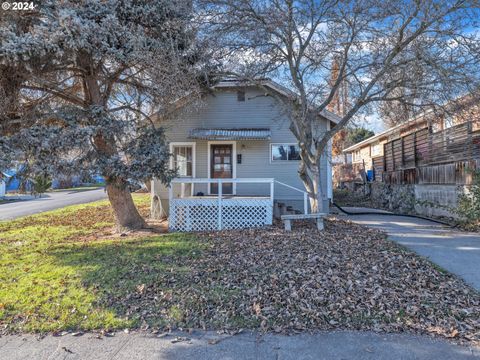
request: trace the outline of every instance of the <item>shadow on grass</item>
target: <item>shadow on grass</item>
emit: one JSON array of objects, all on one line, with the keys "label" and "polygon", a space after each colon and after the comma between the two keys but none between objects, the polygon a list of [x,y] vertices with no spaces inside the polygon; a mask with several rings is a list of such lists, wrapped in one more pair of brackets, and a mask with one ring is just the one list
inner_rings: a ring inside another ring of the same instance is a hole
[{"label": "shadow on grass", "polygon": [[168,294],[180,287],[187,286],[191,269],[188,265],[190,259],[200,256],[201,246],[192,235],[178,234],[169,234],[162,236],[157,236],[144,239],[110,241],[91,243],[83,246],[78,244],[60,246],[49,252],[55,257],[56,264],[73,268],[80,281],[80,285],[88,292],[95,295],[92,306],[103,311],[113,312],[117,320],[111,324],[99,322],[97,327],[137,327],[147,323],[152,326],[164,326],[169,323],[181,321],[182,315],[182,310],[176,307]]}]

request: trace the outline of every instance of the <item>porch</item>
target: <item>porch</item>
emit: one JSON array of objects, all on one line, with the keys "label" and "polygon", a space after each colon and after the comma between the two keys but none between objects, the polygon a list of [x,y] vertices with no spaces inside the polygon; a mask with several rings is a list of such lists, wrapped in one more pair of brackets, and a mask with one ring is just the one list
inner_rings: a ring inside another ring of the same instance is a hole
[{"label": "porch", "polygon": [[[304,212],[308,214],[307,193],[301,190],[279,182],[272,178],[187,178],[175,178],[171,183],[169,189],[169,231],[198,231],[231,229],[266,226],[272,224],[273,219],[274,193],[276,184],[304,193]],[[258,188],[255,195],[244,195],[238,196],[231,190],[245,184],[263,186],[265,195],[258,195]],[[196,192],[195,187],[201,184],[208,187],[210,195],[206,195],[202,192]],[[209,190],[215,188],[215,195]]]}]

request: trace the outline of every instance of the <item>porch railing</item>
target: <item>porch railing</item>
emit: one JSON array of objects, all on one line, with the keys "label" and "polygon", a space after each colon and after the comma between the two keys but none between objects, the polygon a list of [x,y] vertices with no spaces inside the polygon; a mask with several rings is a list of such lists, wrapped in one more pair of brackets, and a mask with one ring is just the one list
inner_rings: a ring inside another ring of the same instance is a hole
[{"label": "porch railing", "polygon": [[287,184],[274,180],[277,183],[290,189],[294,190],[298,192],[303,193],[304,210],[304,214],[308,214],[308,193],[302,190]]},{"label": "porch railing", "polygon": [[[169,226],[171,231],[190,231],[217,230],[263,226],[272,224],[273,212],[275,183],[298,192],[303,193],[304,213],[308,215],[308,196],[307,192],[287,184],[278,181],[272,178],[227,178],[223,179],[197,178],[177,178],[172,180],[169,189]],[[223,189],[224,184],[231,184],[232,191],[236,184],[269,184],[269,196],[238,196],[231,194],[224,194]],[[217,184],[218,194],[204,196],[185,196],[185,184],[191,184],[191,191],[193,195],[194,184]],[[174,185],[179,183],[182,187],[179,198],[174,196]]]},{"label": "porch railing", "polygon": [[[189,231],[218,230],[272,225],[274,193],[274,179],[270,178],[213,179],[201,178],[177,178],[172,180],[169,189],[169,228],[174,231]],[[237,184],[262,184],[269,184],[269,196],[227,196],[223,191],[223,184]],[[192,196],[174,197],[174,184],[213,184],[217,184],[218,193],[210,196]]]}]

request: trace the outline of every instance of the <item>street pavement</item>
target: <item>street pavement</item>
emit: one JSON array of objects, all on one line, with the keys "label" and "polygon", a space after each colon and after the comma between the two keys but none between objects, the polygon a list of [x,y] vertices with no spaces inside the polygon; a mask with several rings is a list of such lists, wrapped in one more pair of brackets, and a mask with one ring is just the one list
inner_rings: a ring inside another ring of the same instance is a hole
[{"label": "street pavement", "polygon": [[107,196],[103,188],[98,189],[81,191],[70,191],[50,192],[42,195],[42,197],[34,199],[11,202],[0,204],[0,220],[7,220],[61,208],[66,206],[91,202],[106,198]]}]

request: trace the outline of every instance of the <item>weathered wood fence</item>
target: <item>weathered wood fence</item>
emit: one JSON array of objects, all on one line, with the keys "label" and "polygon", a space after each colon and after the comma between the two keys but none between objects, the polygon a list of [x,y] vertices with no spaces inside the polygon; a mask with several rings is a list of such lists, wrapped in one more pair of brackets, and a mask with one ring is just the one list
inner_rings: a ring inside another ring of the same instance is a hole
[{"label": "weathered wood fence", "polygon": [[376,181],[382,181],[386,183],[401,184],[470,184],[472,180],[472,170],[480,169],[480,131],[473,131],[471,121],[448,128],[448,129],[434,133],[428,128],[424,128],[384,144],[384,155],[373,159],[373,165]]}]

